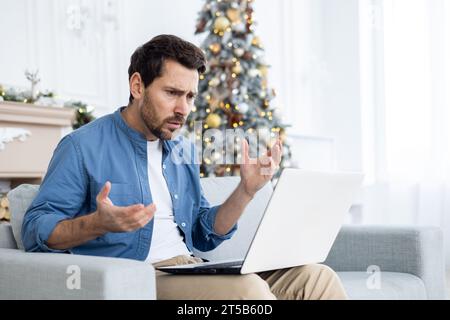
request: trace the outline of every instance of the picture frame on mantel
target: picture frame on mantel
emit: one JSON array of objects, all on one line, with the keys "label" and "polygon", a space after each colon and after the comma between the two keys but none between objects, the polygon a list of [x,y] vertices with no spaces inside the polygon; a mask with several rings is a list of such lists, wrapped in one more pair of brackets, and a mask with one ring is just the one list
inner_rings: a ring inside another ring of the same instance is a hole
[{"label": "picture frame on mantel", "polygon": [[53,152],[61,138],[72,130],[72,122],[74,118],[74,110],[70,108],[41,106],[32,104],[0,101],[0,180],[4,184],[9,184],[11,189],[23,183],[39,184],[44,176]]}]

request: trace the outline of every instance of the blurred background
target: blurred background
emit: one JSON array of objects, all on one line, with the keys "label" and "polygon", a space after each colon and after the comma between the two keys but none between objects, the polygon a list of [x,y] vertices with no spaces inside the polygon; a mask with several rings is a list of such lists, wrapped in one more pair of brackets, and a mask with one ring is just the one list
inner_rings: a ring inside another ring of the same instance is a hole
[{"label": "blurred background", "polygon": [[[271,103],[278,110],[283,122],[291,126],[286,129],[286,142],[290,145],[293,165],[304,168],[325,170],[360,171],[365,173],[364,188],[356,199],[348,219],[351,224],[416,225],[432,225],[444,228],[447,263],[450,259],[450,0],[253,0],[253,31],[260,39],[265,61],[268,65],[267,84],[277,92]],[[97,117],[110,113],[128,102],[128,67],[131,54],[139,46],[160,33],[175,34],[200,46],[208,34],[195,34],[199,15],[204,10],[205,0],[171,0],[159,1],[137,0],[0,0],[0,82],[4,93],[18,92],[33,85],[48,96],[41,96],[43,105],[47,97],[61,105],[69,101],[81,101],[86,104],[85,112]],[[38,178],[38,168],[31,174],[24,173],[39,160],[33,158],[44,152],[45,146],[34,148],[31,155],[12,146],[36,137],[16,123],[13,127],[7,122],[12,107],[8,105],[9,110],[0,113],[0,186],[4,192],[23,179]],[[47,112],[31,111],[43,124]],[[24,168],[10,169],[19,161],[25,161]],[[61,135],[70,130],[61,125]]]}]

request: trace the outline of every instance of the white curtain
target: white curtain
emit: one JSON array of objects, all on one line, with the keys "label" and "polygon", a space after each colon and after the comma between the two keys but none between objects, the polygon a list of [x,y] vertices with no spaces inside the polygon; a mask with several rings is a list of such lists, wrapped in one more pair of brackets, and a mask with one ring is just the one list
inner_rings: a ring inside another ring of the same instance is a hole
[{"label": "white curtain", "polygon": [[433,225],[441,227],[444,232],[447,263],[450,267],[450,0],[386,0],[377,3],[381,6],[380,36],[382,50],[377,51],[378,56],[376,60],[382,69],[376,81],[378,85],[375,107],[378,116],[374,118],[374,143],[368,159],[374,163],[373,180],[367,187],[366,198],[366,221],[393,224]]}]

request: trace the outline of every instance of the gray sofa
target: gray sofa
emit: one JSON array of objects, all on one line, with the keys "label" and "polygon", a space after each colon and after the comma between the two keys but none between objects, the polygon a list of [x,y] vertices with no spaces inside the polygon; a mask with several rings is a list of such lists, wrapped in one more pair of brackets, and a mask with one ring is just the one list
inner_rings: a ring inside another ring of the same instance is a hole
[{"label": "gray sofa", "polygon": [[[153,267],[143,262],[125,259],[50,253],[24,253],[20,235],[20,231],[24,212],[38,191],[38,185],[21,185],[8,194],[12,215],[11,224],[0,224],[0,299],[155,299],[156,293]],[[367,226],[343,226],[325,263],[337,271],[351,299],[445,299],[445,283],[442,236],[440,229],[431,227],[389,227]],[[257,195],[247,208],[239,223],[238,230],[232,239],[225,242],[211,252],[195,252],[199,256],[209,259],[226,259],[243,257],[247,249],[254,231],[272,192],[271,184],[267,184]],[[239,181],[237,177],[207,178],[201,180],[205,195],[212,204],[221,204],[233,190]],[[79,287],[71,285],[74,276],[79,276]]]}]

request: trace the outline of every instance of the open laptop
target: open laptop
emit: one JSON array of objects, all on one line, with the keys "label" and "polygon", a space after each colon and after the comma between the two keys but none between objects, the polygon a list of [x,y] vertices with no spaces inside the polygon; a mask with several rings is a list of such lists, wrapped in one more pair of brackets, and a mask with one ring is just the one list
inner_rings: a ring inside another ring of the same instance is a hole
[{"label": "open laptop", "polygon": [[355,194],[361,186],[363,175],[359,173],[335,172],[325,172],[288,168],[284,168],[281,174],[250,245],[244,259],[232,261],[216,261],[183,265],[160,267],[155,268],[165,272],[180,274],[245,274],[285,268],[323,262],[327,256],[350,208]]}]

